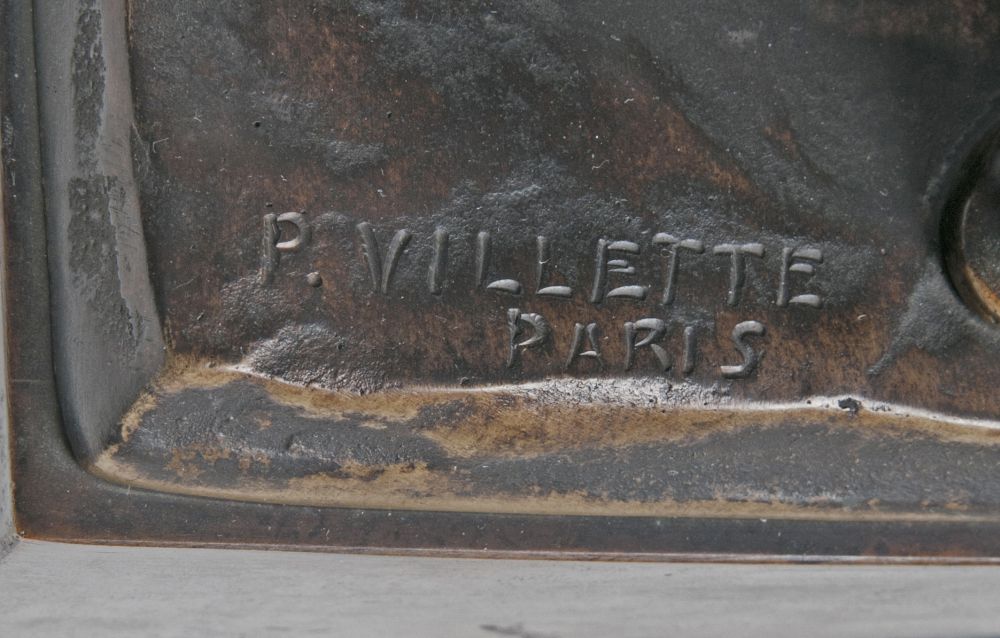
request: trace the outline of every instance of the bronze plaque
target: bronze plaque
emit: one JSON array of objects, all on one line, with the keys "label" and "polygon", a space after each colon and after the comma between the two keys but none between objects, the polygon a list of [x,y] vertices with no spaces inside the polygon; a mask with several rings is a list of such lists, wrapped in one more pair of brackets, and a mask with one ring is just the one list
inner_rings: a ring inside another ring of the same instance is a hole
[{"label": "bronze plaque", "polygon": [[[976,535],[1000,523],[1000,333],[993,324],[989,273],[1000,258],[989,224],[1000,210],[995,162],[1000,70],[1000,13],[985,6],[923,2],[692,3],[352,1],[63,1],[35,9],[39,51],[41,170],[45,180],[56,389],[75,456],[102,490],[132,489],[211,519],[214,512],[257,512],[252,534],[226,528],[185,536],[166,523],[123,533],[121,522],[96,524],[110,537],[415,547],[466,547],[455,525],[505,525],[496,549],[849,554],[994,554],[998,546]],[[323,517],[379,511],[378,532],[346,532]],[[436,531],[433,541],[386,541],[421,525]],[[801,524],[783,542],[766,523]]]}]

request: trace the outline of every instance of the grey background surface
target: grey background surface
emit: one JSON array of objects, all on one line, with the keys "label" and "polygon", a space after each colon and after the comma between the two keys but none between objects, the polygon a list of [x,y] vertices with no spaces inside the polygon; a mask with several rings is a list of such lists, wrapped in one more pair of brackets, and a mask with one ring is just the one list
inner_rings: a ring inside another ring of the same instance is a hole
[{"label": "grey background surface", "polygon": [[1000,636],[1000,569],[988,567],[762,565],[650,563],[600,563],[319,554],[239,550],[73,546],[25,540],[0,564],[0,614],[4,636],[279,636],[283,635],[537,638],[657,636]]}]

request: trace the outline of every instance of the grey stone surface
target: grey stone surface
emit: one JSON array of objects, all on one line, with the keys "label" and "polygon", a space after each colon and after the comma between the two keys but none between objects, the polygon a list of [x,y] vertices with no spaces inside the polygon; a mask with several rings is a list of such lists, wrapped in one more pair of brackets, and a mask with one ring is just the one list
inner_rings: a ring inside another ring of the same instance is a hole
[{"label": "grey stone surface", "polygon": [[[5,383],[0,383],[0,557],[4,556],[10,549],[16,541],[13,518],[12,487],[10,469],[10,454],[8,420],[7,387]],[[0,344],[0,379],[6,379],[6,355],[5,348]],[[2,313],[0,313],[0,343],[6,331],[3,324]]]},{"label": "grey stone surface", "polygon": [[599,636],[1000,636],[1000,569],[993,567],[841,566],[559,562],[344,555],[236,550],[75,546],[24,540],[0,565],[0,616],[6,636],[259,636],[286,635],[555,638]]}]

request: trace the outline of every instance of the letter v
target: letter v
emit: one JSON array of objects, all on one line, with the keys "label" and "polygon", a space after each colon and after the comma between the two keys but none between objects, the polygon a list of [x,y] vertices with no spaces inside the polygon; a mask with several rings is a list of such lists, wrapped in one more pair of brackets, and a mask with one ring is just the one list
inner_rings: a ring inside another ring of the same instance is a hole
[{"label": "letter v", "polygon": [[391,240],[384,258],[380,261],[379,246],[373,229],[369,223],[363,222],[356,226],[362,240],[363,249],[375,291],[387,294],[390,283],[401,255],[412,235],[407,229],[398,230]]}]

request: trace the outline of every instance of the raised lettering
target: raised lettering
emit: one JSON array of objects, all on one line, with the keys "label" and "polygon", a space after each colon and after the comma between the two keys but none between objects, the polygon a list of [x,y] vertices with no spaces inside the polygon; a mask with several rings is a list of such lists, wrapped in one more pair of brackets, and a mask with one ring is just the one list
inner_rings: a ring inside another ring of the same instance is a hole
[{"label": "raised lettering", "polygon": [[373,286],[376,291],[386,294],[401,256],[411,237],[411,233],[405,229],[398,230],[394,235],[384,257],[380,260],[379,245],[371,225],[366,222],[362,222],[356,227],[362,239],[363,251],[368,265]]},{"label": "raised lettering", "polygon": [[434,243],[434,249],[428,275],[428,283],[430,294],[439,295],[443,292],[443,285],[447,256],[449,236],[446,230],[442,228],[437,228],[434,233],[433,237]]},{"label": "raised lettering", "polygon": [[735,366],[719,366],[722,376],[728,378],[744,378],[750,376],[759,363],[761,355],[755,351],[746,343],[745,338],[751,336],[764,336],[765,328],[762,323],[755,321],[745,321],[736,325],[732,332],[732,340],[736,348],[743,355],[743,362]]},{"label": "raised lettering", "polygon": [[[512,369],[518,359],[521,351],[543,345],[549,338],[551,334],[551,328],[542,315],[535,313],[522,313],[518,308],[510,308],[507,314],[507,321],[509,333],[509,345],[507,367]],[[524,332],[523,324],[527,324],[534,332],[527,338],[519,343],[518,339]]]},{"label": "raised lettering", "polygon": [[630,241],[611,241],[604,239],[598,240],[595,270],[595,278],[590,301],[595,304],[600,303],[606,298],[628,298],[638,300],[644,300],[648,292],[648,286],[636,285],[630,285],[620,286],[607,291],[608,274],[635,274],[635,268],[624,258],[611,258],[613,252],[624,253],[628,255],[637,255],[641,252],[638,244]]},{"label": "raised lettering", "polygon": [[685,375],[689,375],[694,371],[696,363],[696,335],[694,326],[686,326],[684,330],[684,357],[682,371]]},{"label": "raised lettering", "polygon": [[477,234],[476,257],[476,279],[478,287],[485,284],[486,290],[501,292],[513,295],[520,295],[522,291],[522,285],[516,280],[507,278],[493,281],[487,284],[486,281],[488,276],[491,257],[491,249],[492,243],[490,233],[486,231],[482,231]]},{"label": "raised lettering", "polygon": [[[264,215],[263,222],[262,257],[260,272],[260,279],[262,284],[266,285],[271,283],[279,265],[282,254],[298,252],[302,248],[308,244],[311,236],[311,228],[303,214],[298,212],[287,212],[279,215],[269,214]],[[281,223],[288,223],[295,227],[296,235],[290,239],[282,239]]]},{"label": "raised lettering", "polygon": [[536,294],[540,296],[546,296],[562,298],[568,298],[572,296],[572,291],[570,287],[566,286],[544,286],[544,283],[547,267],[551,259],[549,247],[549,240],[545,237],[540,235],[536,239],[537,259]]},{"label": "raised lettering", "polygon": [[738,305],[741,291],[745,282],[746,256],[763,257],[765,253],[764,245],[757,243],[748,243],[744,244],[723,244],[714,247],[713,253],[719,255],[731,255],[730,285],[727,300],[727,304],[734,307]]},{"label": "raised lettering", "polygon": [[[589,323],[585,326],[580,323],[576,323],[574,327],[574,333],[569,355],[565,364],[565,369],[569,370],[577,358],[581,357],[594,359],[603,370],[604,365],[599,346],[596,323]],[[585,336],[589,343],[590,349],[582,351]]]},{"label": "raised lettering", "polygon": [[[655,342],[663,338],[666,332],[666,325],[664,321],[657,318],[645,318],[632,322],[628,322],[624,324],[626,347],[625,369],[629,370],[633,367],[637,349],[647,346],[654,354],[659,364],[660,370],[664,372],[671,368],[672,362],[670,357],[663,347]],[[646,335],[640,339],[639,331],[646,331]]]},{"label": "raised lettering", "polygon": [[785,247],[782,252],[782,262],[777,299],[777,306],[786,307],[790,304],[806,305],[817,308],[822,306],[822,299],[817,294],[803,294],[792,296],[790,292],[790,273],[794,272],[812,276],[815,271],[814,263],[822,263],[823,257],[821,250],[816,248],[793,248]]},{"label": "raised lettering", "polygon": [[675,298],[681,248],[697,254],[704,253],[704,245],[702,241],[691,239],[679,239],[665,233],[657,233],[653,239],[653,244],[669,246],[664,289],[661,305],[668,305],[673,303]]}]

